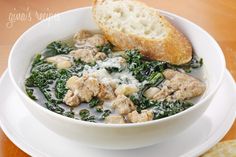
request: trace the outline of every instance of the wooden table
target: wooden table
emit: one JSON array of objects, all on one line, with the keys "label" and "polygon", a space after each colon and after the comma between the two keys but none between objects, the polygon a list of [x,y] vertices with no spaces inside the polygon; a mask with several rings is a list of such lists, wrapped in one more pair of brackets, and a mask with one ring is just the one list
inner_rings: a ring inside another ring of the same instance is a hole
[{"label": "wooden table", "polygon": [[[228,69],[236,80],[236,0],[228,0],[224,1],[220,0],[142,0],[151,6],[172,12],[184,17],[196,23],[209,32],[218,42],[222,48],[226,58]],[[0,75],[7,67],[7,61],[10,49],[17,38],[27,29],[31,26],[44,18],[56,13],[75,8],[87,6],[91,5],[91,0],[66,0],[68,1],[60,0],[51,1],[45,0],[38,1],[24,0],[1,0],[0,3],[1,8],[0,21]],[[23,157],[28,155],[15,146],[5,135],[0,128],[0,157]],[[224,138],[223,140],[236,139],[236,121],[233,126]]]}]

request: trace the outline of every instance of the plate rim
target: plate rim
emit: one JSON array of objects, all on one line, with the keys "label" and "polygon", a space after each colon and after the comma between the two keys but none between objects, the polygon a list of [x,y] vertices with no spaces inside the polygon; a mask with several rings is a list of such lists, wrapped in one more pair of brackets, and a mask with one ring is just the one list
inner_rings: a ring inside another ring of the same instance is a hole
[{"label": "plate rim", "polygon": [[[18,137],[13,137],[15,136],[10,134],[11,130],[10,132],[4,124],[3,126],[3,123],[1,119],[0,120],[0,127],[4,133],[10,140],[12,142],[21,150],[28,155],[32,156],[43,157],[47,157],[49,156],[33,147],[29,144],[23,141],[24,140]],[[9,73],[7,68],[3,73],[0,78],[0,87],[2,84],[3,80],[7,78],[8,76],[9,78]],[[12,81],[10,79],[10,77],[8,81]]]}]

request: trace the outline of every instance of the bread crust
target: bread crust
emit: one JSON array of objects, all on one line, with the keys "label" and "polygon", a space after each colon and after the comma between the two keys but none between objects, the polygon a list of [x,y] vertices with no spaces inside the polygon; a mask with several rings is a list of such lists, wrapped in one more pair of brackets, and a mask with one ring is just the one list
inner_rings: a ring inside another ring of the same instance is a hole
[{"label": "bread crust", "polygon": [[[160,17],[166,31],[166,36],[158,39],[155,39],[144,37],[129,33],[124,33],[115,29],[110,29],[104,24],[99,21],[97,17],[96,10],[97,5],[102,5],[102,3],[107,0],[94,0],[93,7],[93,16],[97,24],[104,34],[107,39],[114,45],[123,50],[128,49],[132,49],[136,48],[140,50],[142,54],[152,59],[156,60],[165,61],[172,64],[179,65],[184,64],[190,61],[192,57],[192,47],[190,43],[187,38],[170,23],[165,17],[161,16],[157,10],[154,13],[155,16]],[[138,3],[142,5],[149,10],[149,7],[144,4],[137,1],[133,1],[133,3]]]}]

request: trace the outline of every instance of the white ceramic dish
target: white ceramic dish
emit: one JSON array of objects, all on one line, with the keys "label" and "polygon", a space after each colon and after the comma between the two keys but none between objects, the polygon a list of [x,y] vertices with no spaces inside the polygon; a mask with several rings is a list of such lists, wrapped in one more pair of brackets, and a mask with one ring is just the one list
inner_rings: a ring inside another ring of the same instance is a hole
[{"label": "white ceramic dish", "polygon": [[194,157],[199,155],[204,152],[215,144],[224,136],[231,126],[234,120],[236,108],[236,100],[235,95],[236,93],[235,84],[228,71],[225,76],[224,81],[209,107],[196,123],[194,123],[191,127],[172,139],[156,145],[144,148],[122,151],[114,151],[95,149],[83,146],[76,142],[58,135],[48,129],[35,119],[24,106],[15,90],[12,90],[13,86],[10,81],[8,73],[2,76],[0,83],[0,98],[2,101],[0,105],[0,123],[3,130],[8,137],[19,147],[24,151],[32,156],[43,157],[63,157],[68,156],[72,157],[76,156],[97,157],[141,157],[145,156],[152,157]]},{"label": "white ceramic dish", "polygon": [[204,59],[204,67],[206,71],[205,76],[207,79],[207,90],[196,105],[181,113],[159,120],[136,124],[128,124],[124,125],[118,124],[99,124],[86,122],[67,118],[52,112],[42,107],[27,96],[24,92],[23,84],[26,71],[28,68],[32,58],[35,53],[40,51],[49,43],[55,40],[59,40],[71,35],[81,29],[97,29],[92,19],[91,8],[82,8],[79,9],[68,11],[55,16],[55,17],[41,22],[35,25],[24,33],[16,42],[13,47],[9,59],[9,71],[10,77],[16,90],[27,109],[31,112],[33,116],[54,132],[82,143],[83,144],[101,148],[114,149],[128,149],[142,147],[154,144],[162,141],[166,139],[171,138],[189,127],[204,113],[223,79],[225,68],[225,64],[224,57],[220,48],[213,38],[201,28],[187,20],[178,16],[167,12],[161,11],[163,15],[168,17],[173,24],[177,27],[189,38],[193,45],[195,52]]}]

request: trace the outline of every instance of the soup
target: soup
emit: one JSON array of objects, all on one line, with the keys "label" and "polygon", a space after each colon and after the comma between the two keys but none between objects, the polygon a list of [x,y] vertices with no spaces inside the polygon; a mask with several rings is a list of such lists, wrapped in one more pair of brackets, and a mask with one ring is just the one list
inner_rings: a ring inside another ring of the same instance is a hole
[{"label": "soup", "polygon": [[194,105],[193,99],[202,95],[206,89],[206,85],[194,75],[203,65],[203,60],[194,55],[192,59],[189,63],[182,65],[172,65],[166,62],[153,60],[142,55],[138,49],[126,50],[120,50],[114,46],[101,34],[90,31],[79,31],[72,39],[61,41],[55,41],[49,44],[40,54],[36,54],[32,62],[25,80],[25,90],[29,97],[48,109],[56,113],[72,118],[89,122],[119,124],[144,122],[159,119],[173,115],[185,110]]}]

